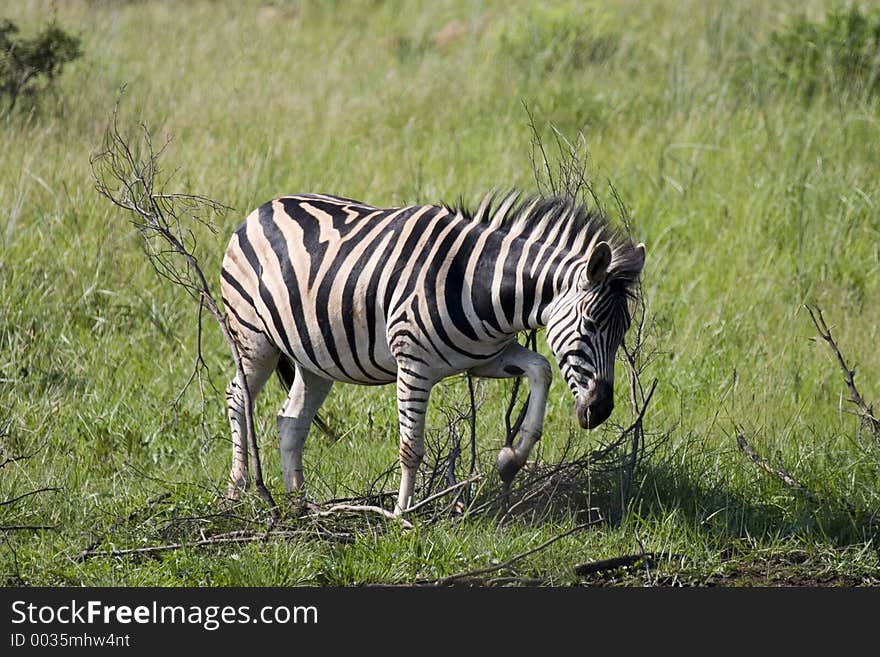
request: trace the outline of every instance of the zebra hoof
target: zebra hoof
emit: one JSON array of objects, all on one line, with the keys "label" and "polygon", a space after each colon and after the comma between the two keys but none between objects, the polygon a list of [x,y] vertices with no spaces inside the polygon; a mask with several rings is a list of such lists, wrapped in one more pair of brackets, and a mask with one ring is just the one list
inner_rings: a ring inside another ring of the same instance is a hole
[{"label": "zebra hoof", "polygon": [[247,481],[243,479],[230,479],[224,499],[228,503],[232,504],[241,500],[243,494],[247,487]]},{"label": "zebra hoof", "polygon": [[522,466],[513,448],[509,446],[505,446],[499,453],[496,462],[496,468],[502,481],[507,488]]}]

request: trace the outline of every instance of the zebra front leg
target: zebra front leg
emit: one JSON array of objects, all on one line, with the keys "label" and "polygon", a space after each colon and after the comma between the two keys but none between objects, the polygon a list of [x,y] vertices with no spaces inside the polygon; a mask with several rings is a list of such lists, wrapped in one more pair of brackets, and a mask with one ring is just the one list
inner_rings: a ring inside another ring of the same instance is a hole
[{"label": "zebra front leg", "polygon": [[434,384],[428,378],[408,368],[399,368],[397,382],[397,390],[400,440],[399,457],[402,472],[399,493],[394,512],[395,516],[400,516],[411,506],[417,472],[425,452],[424,443],[425,417],[431,389]]},{"label": "zebra front leg", "polygon": [[286,490],[290,492],[300,490],[304,483],[302,458],[304,445],[311,424],[318,410],[331,389],[333,382],[315,375],[296,365],[293,384],[277,418],[282,471]]},{"label": "zebra front leg", "polygon": [[532,449],[542,435],[547,398],[552,377],[552,370],[546,358],[524,347],[517,342],[513,342],[493,360],[470,370],[471,374],[479,377],[496,378],[508,378],[524,375],[528,378],[530,386],[528,405],[520,431],[520,439],[515,447],[506,445],[498,454],[496,466],[505,488],[509,488],[510,483],[525,463]]}]

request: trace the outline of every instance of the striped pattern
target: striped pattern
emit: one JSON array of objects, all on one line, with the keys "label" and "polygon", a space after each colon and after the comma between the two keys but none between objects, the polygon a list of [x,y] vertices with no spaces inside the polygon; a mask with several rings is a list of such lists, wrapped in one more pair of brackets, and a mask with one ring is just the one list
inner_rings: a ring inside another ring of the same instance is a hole
[{"label": "striped pattern", "polygon": [[[550,376],[546,359],[517,345],[516,335],[523,330],[547,326],[549,344],[576,399],[582,424],[593,427],[607,404],[613,378],[615,353],[628,326],[627,294],[641,271],[645,251],[609,228],[603,218],[562,199],[523,198],[515,194],[488,196],[474,213],[441,205],[380,209],[341,197],[307,194],[276,199],[255,210],[232,236],[222,265],[221,287],[230,325],[243,348],[248,387],[254,397],[278,365],[294,372],[290,395],[279,417],[284,475],[289,489],[302,486],[301,452],[308,426],[334,381],[372,385],[397,382],[403,476],[397,510],[402,511],[410,501],[415,474],[423,454],[424,417],[432,385],[444,377],[463,371],[496,378],[525,375],[531,380],[532,396],[518,447],[498,459],[502,477],[512,477],[540,435]],[[242,442],[240,381],[232,381],[227,391],[233,437],[233,488],[246,483],[246,453]]]}]

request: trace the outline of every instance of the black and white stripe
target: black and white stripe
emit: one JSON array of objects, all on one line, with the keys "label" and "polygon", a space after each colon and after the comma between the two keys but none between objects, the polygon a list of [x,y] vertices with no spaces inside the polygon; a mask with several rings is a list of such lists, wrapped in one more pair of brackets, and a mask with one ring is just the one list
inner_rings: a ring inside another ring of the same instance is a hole
[{"label": "black and white stripe", "polygon": [[[463,370],[489,377],[529,376],[533,393],[518,445],[499,455],[499,470],[507,482],[521,466],[541,431],[550,370],[544,358],[519,346],[515,338],[521,330],[548,327],[548,343],[575,398],[582,426],[595,426],[610,414],[615,354],[629,323],[627,295],[643,266],[645,250],[613,231],[602,217],[561,198],[488,196],[474,213],[439,205],[380,209],[349,199],[317,193],[277,198],[250,214],[232,237],[222,265],[221,286],[229,322],[243,348],[248,387],[254,397],[279,364],[295,372],[290,394],[279,416],[283,472],[289,489],[302,485],[302,448],[309,424],[334,381],[372,385],[397,382],[403,476],[397,511],[402,512],[410,502],[414,476],[423,455],[424,418],[431,389],[438,380]],[[227,389],[234,450],[232,479],[234,487],[245,483],[246,463],[238,380]]]}]

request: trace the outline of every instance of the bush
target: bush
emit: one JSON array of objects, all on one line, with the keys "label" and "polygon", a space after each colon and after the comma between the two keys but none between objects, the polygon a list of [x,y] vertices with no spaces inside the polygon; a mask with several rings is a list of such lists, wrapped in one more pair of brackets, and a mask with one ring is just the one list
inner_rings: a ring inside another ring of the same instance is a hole
[{"label": "bush", "polygon": [[[74,60],[82,55],[79,38],[66,33],[53,22],[49,24],[34,38],[29,39],[18,36],[19,28],[11,20],[3,19],[0,22],[0,94],[9,98],[8,111],[14,107],[19,97],[25,94],[33,94],[41,88],[48,88],[62,71],[64,64]],[[46,82],[40,87],[41,78]]]},{"label": "bush", "polygon": [[517,16],[502,34],[501,46],[507,56],[525,68],[541,72],[559,69],[571,69],[580,70],[592,65],[603,64],[612,58],[618,48],[620,37],[610,26],[609,16],[597,7],[580,2],[566,2],[547,5],[535,3],[526,11]]},{"label": "bush", "polygon": [[880,7],[864,13],[855,5],[827,10],[823,21],[811,21],[803,13],[783,29],[774,32],[771,36],[772,61],[778,72],[809,97],[821,91],[833,93],[849,92],[870,95],[880,90]]}]

